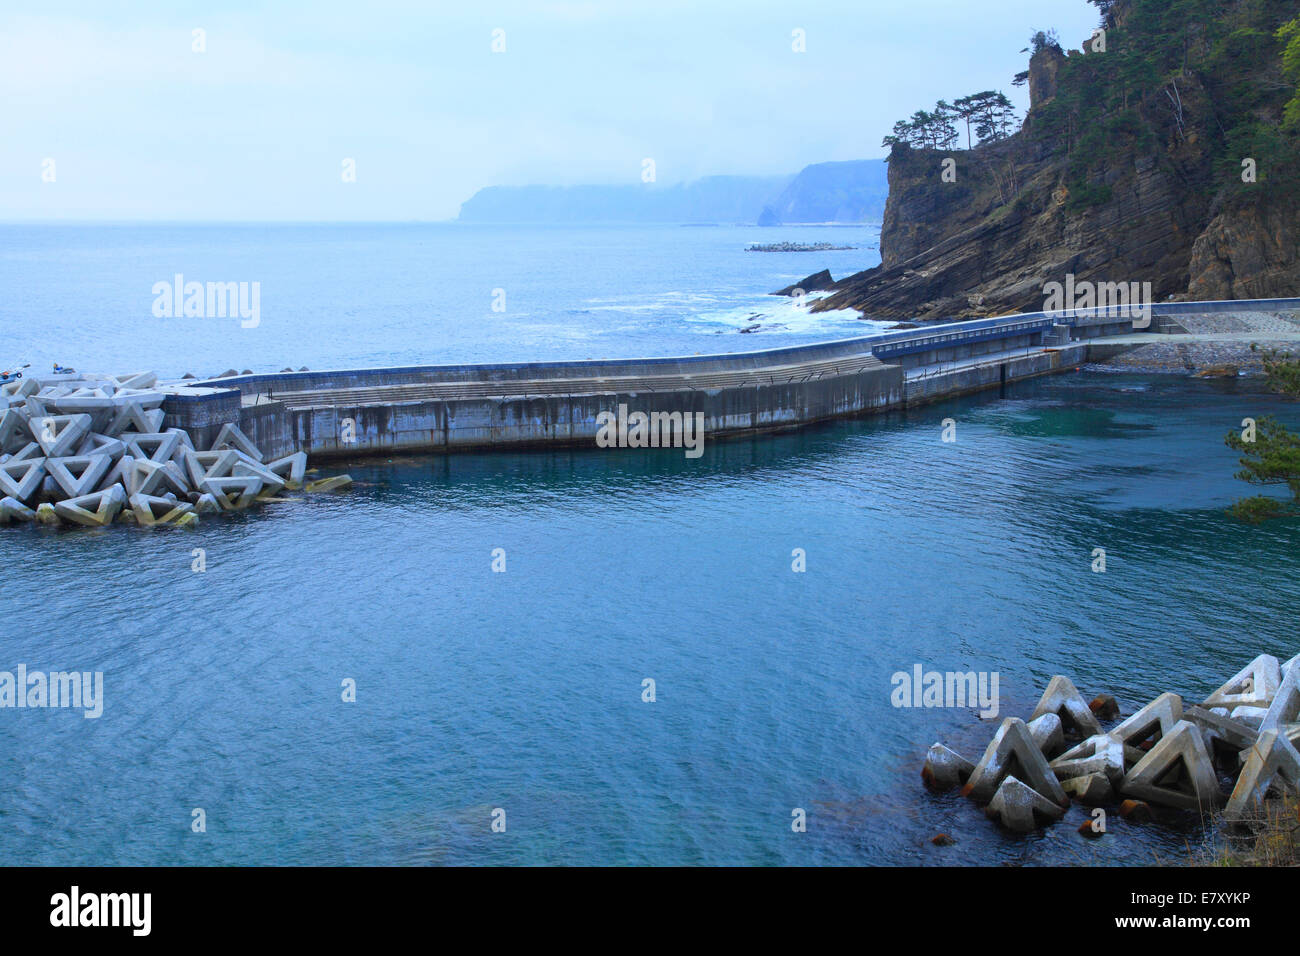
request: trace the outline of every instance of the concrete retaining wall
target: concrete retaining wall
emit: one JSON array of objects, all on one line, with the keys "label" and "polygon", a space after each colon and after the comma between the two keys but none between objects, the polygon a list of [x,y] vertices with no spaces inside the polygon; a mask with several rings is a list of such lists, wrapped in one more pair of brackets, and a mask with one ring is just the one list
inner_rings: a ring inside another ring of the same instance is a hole
[{"label": "concrete retaining wall", "polygon": [[906,382],[905,397],[907,405],[918,405],[998,387],[1003,384],[1076,366],[1081,363],[1086,352],[1086,346],[1077,345],[1064,349],[1040,352],[1009,359],[1003,362],[984,364],[911,379]]},{"label": "concrete retaining wall", "polygon": [[[301,451],[317,456],[465,450],[513,446],[595,443],[599,415],[625,405],[628,412],[702,414],[709,438],[786,428],[838,417],[865,414],[972,392],[1082,363],[1089,345],[1064,345],[1065,327],[1075,339],[1131,329],[1131,324],[1112,314],[1089,312],[1048,315],[1041,313],[927,326],[813,345],[724,355],[510,364],[399,367],[233,376],[175,390],[163,404],[168,426],[186,428],[200,448],[208,446],[224,423],[236,423],[270,457]],[[1163,303],[1154,307],[1155,315],[1298,309],[1300,299],[1221,303]],[[964,362],[970,365],[907,380],[908,369]],[[982,357],[1022,349],[1029,354],[981,361]],[[381,396],[354,390],[393,387]],[[1047,335],[1058,348],[1041,351]]]},{"label": "concrete retaining wall", "polygon": [[[368,405],[336,405],[284,410],[280,404],[245,407],[241,428],[267,455],[278,456],[301,450],[314,458],[423,451],[465,451],[512,446],[595,445],[601,412],[617,413],[622,404],[629,412],[703,413],[706,440],[795,427],[813,422],[899,407],[904,401],[903,371],[894,366],[882,366],[856,374],[813,382],[750,386],[740,389],[690,389],[674,391],[422,401],[406,404]],[[356,439],[351,444],[343,440],[349,434]]]}]

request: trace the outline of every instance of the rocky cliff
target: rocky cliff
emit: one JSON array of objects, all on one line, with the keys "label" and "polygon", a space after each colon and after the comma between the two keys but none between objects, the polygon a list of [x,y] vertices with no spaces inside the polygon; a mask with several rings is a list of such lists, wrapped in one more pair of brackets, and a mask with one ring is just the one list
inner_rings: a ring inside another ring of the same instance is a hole
[{"label": "rocky cliff", "polygon": [[[1157,0],[1122,0],[1109,8],[1102,52],[1094,41],[1069,54],[1050,42],[1034,53],[1027,75],[1032,105],[1020,131],[1003,140],[963,151],[939,151],[895,145],[889,159],[889,196],[882,229],[880,266],[838,281],[833,294],[813,306],[819,310],[849,307],[879,318],[973,317],[1042,309],[1045,284],[1073,274],[1077,281],[1150,283],[1152,299],[1266,297],[1300,295],[1300,205],[1296,192],[1296,135],[1282,130],[1282,110],[1295,87],[1283,74],[1276,29],[1300,12],[1300,3],[1251,4],[1250,0],[1189,0],[1175,22]],[[1244,168],[1253,159],[1253,182]]]}]

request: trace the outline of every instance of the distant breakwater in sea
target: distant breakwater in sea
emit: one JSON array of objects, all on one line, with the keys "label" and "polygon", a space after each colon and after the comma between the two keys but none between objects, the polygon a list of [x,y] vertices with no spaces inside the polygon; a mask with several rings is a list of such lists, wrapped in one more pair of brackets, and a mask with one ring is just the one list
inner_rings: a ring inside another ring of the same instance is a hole
[{"label": "distant breakwater in sea", "polygon": [[767,244],[750,244],[745,251],[770,252],[810,252],[833,251],[848,251],[858,248],[850,245],[838,245],[826,242],[810,243],[788,242]]}]

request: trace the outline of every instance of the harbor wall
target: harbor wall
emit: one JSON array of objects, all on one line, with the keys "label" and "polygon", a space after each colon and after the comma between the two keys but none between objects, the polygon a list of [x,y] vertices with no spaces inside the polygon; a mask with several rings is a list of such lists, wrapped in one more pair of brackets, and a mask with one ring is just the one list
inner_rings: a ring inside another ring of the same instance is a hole
[{"label": "harbor wall", "polygon": [[[371,454],[466,451],[510,447],[595,444],[602,412],[700,414],[709,439],[791,428],[830,419],[888,411],[996,387],[1012,381],[1074,367],[1106,350],[1104,336],[1132,328],[1109,313],[1028,314],[919,327],[813,345],[728,354],[562,362],[475,364],[286,372],[214,379],[177,389],[163,404],[167,426],[187,429],[200,448],[214,439],[224,423],[236,424],[271,457],[303,451],[314,457],[350,457]],[[1300,299],[1259,302],[1169,303],[1154,307],[1155,316],[1300,308]],[[1178,331],[1175,321],[1155,321],[1151,331]]]}]

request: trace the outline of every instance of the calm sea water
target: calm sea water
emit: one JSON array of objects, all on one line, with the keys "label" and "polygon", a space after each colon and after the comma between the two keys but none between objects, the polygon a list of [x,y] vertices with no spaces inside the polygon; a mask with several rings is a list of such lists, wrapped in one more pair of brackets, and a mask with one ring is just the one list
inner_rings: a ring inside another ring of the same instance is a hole
[{"label": "calm sea water", "polygon": [[[28,362],[41,371],[58,364],[99,371],[152,369],[166,376],[219,374],[230,368],[263,372],[284,369],[668,355],[754,350],[868,333],[881,327],[850,312],[813,314],[769,293],[828,267],[837,278],[879,263],[879,226],[794,228],[643,226],[499,226],[454,224],[174,225],[0,225],[0,325],[6,332],[0,366]],[[157,318],[153,313],[155,283],[174,283],[177,273],[189,281],[259,283],[259,325],[245,329],[237,318]],[[746,252],[747,244],[788,241],[857,247],[846,251],[805,253]]]},{"label": "calm sea water", "polygon": [[[1206,838],[1198,824],[1132,827],[1116,819],[1096,843],[1075,834],[1084,812],[1028,838],[1005,835],[961,797],[928,795],[918,775],[926,748],[938,739],[975,758],[997,726],[967,709],[894,709],[890,675],[911,669],[998,671],[1003,715],[1026,715],[1053,673],[1071,674],[1086,694],[1113,692],[1128,713],[1166,689],[1203,696],[1257,653],[1296,654],[1297,524],[1242,528],[1222,513],[1241,491],[1223,435],[1246,417],[1274,412],[1295,427],[1300,414],[1251,385],[1085,372],[1060,375],[895,416],[838,423],[780,436],[710,443],[697,461],[676,452],[602,450],[368,460],[347,466],[359,487],[205,524],[196,532],[0,530],[1,668],[103,670],[107,703],[98,721],[67,711],[0,710],[0,864],[603,864],[1052,864],[1181,861]],[[302,336],[303,364],[347,361],[346,347],[323,334]],[[643,334],[628,317],[629,339],[593,332],[612,352]],[[711,341],[680,316],[671,339]],[[807,833],[791,832],[792,809],[807,810]],[[1108,551],[1107,573],[1090,571],[1095,547]],[[957,420],[957,442],[940,441],[942,419]],[[206,811],[207,834],[190,832],[193,809]],[[506,810],[506,833],[491,832],[493,809]],[[85,349],[125,349],[118,333]],[[807,552],[807,572],[791,571],[793,549]],[[491,571],[495,548],[506,551],[506,573]],[[341,701],[343,681],[356,681],[356,703]],[[655,680],[656,702],[642,702],[643,680]],[[940,831],[958,840],[944,849],[927,842]],[[194,548],[206,551],[206,572],[193,572]],[[93,298],[70,278],[69,301]]]}]

